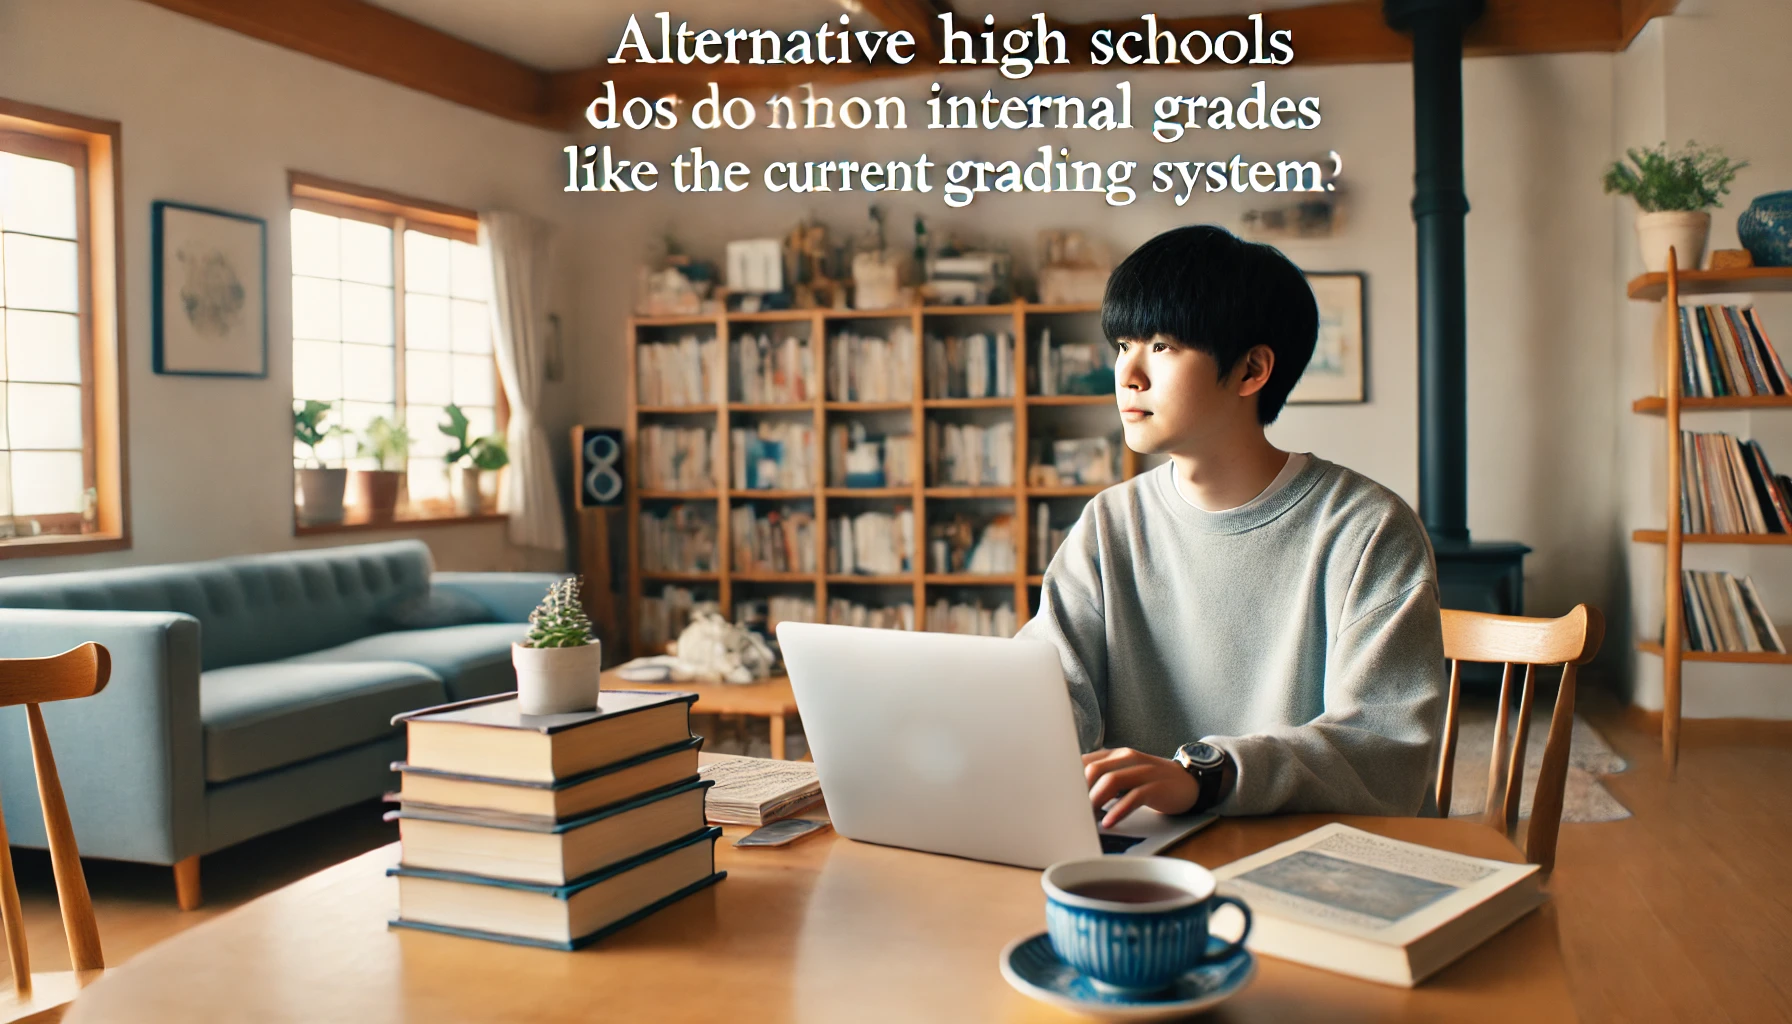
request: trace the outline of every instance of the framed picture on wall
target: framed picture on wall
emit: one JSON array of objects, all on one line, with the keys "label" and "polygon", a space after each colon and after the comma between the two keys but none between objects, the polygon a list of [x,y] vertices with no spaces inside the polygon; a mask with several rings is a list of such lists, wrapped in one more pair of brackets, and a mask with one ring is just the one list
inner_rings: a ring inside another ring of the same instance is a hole
[{"label": "framed picture on wall", "polygon": [[1305,275],[1317,301],[1319,316],[1318,338],[1312,359],[1287,400],[1291,404],[1362,403],[1367,401],[1366,382],[1366,331],[1365,308],[1366,276],[1359,272],[1310,272]]},{"label": "framed picture on wall", "polygon": [[160,374],[265,378],[267,374],[267,315],[266,222],[259,218],[168,201],[156,201],[152,207],[153,367]]}]

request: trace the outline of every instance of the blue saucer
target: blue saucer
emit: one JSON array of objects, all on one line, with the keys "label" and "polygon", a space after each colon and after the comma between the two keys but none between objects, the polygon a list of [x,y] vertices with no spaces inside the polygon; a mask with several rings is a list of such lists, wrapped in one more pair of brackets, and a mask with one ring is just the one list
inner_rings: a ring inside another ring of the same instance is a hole
[{"label": "blue saucer", "polygon": [[[1071,1011],[1112,1020],[1145,1021],[1193,1014],[1218,1004],[1244,987],[1254,976],[1257,961],[1247,949],[1227,959],[1208,963],[1182,976],[1171,987],[1149,995],[1106,991],[1058,957],[1044,931],[1010,943],[1002,952],[999,963],[1003,976],[1013,988],[1031,997]],[[1217,951],[1227,944],[1222,940],[1210,939],[1210,948]]]}]

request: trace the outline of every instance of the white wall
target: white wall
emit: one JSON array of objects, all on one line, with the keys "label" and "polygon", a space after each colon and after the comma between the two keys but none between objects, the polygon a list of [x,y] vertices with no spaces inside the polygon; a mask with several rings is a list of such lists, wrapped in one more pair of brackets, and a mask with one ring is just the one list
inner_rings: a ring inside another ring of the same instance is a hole
[{"label": "white wall", "polygon": [[[2,574],[182,560],[303,546],[363,542],[404,535],[403,530],[293,538],[290,505],[290,310],[287,170],[296,169],[472,209],[508,208],[561,222],[569,211],[556,185],[558,136],[477,112],[133,0],[0,0],[0,96],[123,124],[125,313],[132,550],[106,555],[0,561]],[[268,221],[269,376],[264,380],[158,376],[151,371],[150,206],[157,199],[177,200],[258,216]],[[508,546],[501,523],[420,529],[441,566],[465,569],[557,564],[560,559]],[[548,421],[558,442],[571,421],[576,390],[568,384],[549,386]],[[555,303],[568,321],[570,349],[578,349],[572,260],[564,260]],[[576,243],[561,230],[560,249]]]}]

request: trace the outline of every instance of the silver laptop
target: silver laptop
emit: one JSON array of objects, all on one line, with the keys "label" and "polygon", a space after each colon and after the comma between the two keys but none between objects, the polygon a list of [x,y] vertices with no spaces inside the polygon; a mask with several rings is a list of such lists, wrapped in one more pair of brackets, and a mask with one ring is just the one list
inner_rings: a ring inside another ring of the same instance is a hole
[{"label": "silver laptop", "polygon": [[1070,700],[1056,649],[1045,642],[786,622],[776,630],[833,825],[840,834],[856,840],[1034,868],[1101,853],[1154,854],[1215,820],[1212,814],[1168,816],[1140,808],[1109,830],[1101,830],[1085,782]]}]

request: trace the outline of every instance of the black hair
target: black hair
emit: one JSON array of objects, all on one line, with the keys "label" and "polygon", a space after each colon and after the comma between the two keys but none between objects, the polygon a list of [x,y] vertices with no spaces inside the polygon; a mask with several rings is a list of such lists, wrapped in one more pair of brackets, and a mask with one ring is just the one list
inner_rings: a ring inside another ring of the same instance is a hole
[{"label": "black hair", "polygon": [[1276,356],[1268,383],[1258,392],[1258,420],[1266,425],[1274,421],[1314,353],[1318,327],[1318,306],[1303,273],[1274,246],[1244,241],[1216,225],[1192,225],[1163,232],[1136,249],[1114,270],[1108,282],[1101,313],[1103,331],[1109,342],[1145,341],[1160,334],[1213,356],[1222,379],[1231,372],[1248,350],[1260,344],[1269,346]]}]

